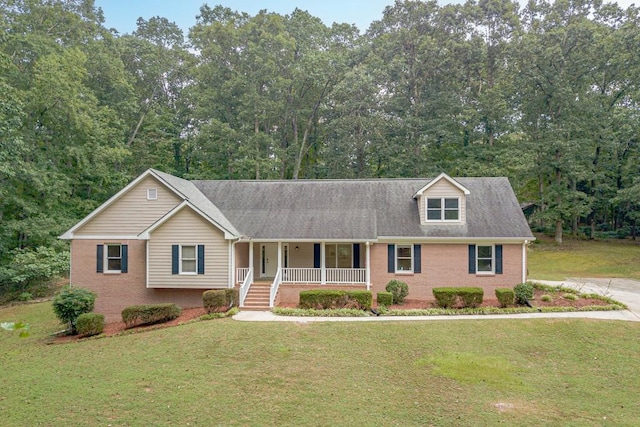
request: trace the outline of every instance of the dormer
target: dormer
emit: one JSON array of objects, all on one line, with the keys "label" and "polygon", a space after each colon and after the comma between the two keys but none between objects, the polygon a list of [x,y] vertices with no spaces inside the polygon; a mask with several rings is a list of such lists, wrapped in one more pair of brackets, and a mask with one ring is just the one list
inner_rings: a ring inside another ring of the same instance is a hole
[{"label": "dormer", "polygon": [[466,196],[470,194],[469,190],[450,177],[446,174],[442,173],[415,193],[414,197],[417,201],[419,209],[420,219],[421,225],[464,224],[466,221]]}]

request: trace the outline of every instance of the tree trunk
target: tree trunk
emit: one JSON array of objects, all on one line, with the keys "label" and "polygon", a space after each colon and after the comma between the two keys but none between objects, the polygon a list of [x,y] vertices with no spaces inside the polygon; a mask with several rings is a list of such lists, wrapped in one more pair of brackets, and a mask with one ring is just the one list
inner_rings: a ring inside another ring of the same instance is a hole
[{"label": "tree trunk", "polygon": [[563,222],[562,220],[558,220],[556,221],[555,234],[555,240],[558,244],[562,244],[563,242]]}]

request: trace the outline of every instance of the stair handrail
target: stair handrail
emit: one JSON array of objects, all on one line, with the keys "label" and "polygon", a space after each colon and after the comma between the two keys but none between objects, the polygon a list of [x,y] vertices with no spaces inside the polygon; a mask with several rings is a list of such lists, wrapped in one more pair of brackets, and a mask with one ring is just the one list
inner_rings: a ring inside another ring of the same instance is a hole
[{"label": "stair handrail", "polygon": [[272,308],[275,306],[275,299],[280,285],[282,280],[282,269],[278,269],[278,270],[275,277],[270,289],[270,296],[269,307]]},{"label": "stair handrail", "polygon": [[254,269],[250,268],[249,269],[242,284],[239,289],[239,300],[240,298],[239,305],[240,307],[244,307],[245,300],[252,282],[253,280],[253,270]]}]

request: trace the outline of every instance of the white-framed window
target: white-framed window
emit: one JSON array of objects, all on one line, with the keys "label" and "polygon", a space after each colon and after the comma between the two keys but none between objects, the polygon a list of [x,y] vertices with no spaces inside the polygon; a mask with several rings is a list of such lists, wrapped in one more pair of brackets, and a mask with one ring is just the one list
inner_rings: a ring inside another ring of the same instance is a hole
[{"label": "white-framed window", "polygon": [[113,273],[122,271],[122,244],[106,244],[105,257],[106,272],[111,272]]},{"label": "white-framed window", "polygon": [[440,197],[442,198],[426,198],[426,221],[450,221],[455,222],[460,221],[460,198],[457,197],[453,198]]},{"label": "white-framed window", "polygon": [[180,245],[180,274],[197,274],[197,249],[196,245]]},{"label": "white-framed window", "polygon": [[353,255],[352,253],[353,245],[349,244],[325,244],[325,264],[326,268],[353,268]]},{"label": "white-framed window", "polygon": [[494,273],[495,269],[495,253],[493,245],[476,245],[476,272],[480,274],[484,273],[486,274],[490,273]]},{"label": "white-framed window", "polygon": [[147,191],[147,200],[157,200],[157,188],[148,188]]},{"label": "white-framed window", "polygon": [[396,272],[404,273],[408,273],[413,272],[413,245],[397,245],[395,251],[396,249],[396,257],[395,268]]}]

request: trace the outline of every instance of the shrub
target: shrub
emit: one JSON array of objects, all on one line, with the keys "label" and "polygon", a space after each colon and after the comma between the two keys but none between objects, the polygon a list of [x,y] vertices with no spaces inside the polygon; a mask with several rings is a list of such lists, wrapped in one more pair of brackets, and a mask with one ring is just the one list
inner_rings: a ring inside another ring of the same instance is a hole
[{"label": "shrub", "polygon": [[77,330],[80,335],[91,336],[99,334],[103,332],[105,324],[105,318],[103,314],[93,313],[84,313],[77,317],[76,326]]},{"label": "shrub", "polygon": [[562,295],[563,298],[569,300],[574,301],[580,298],[575,294],[571,293],[566,293]]},{"label": "shrub", "polygon": [[31,301],[33,298],[33,297],[32,293],[28,292],[23,292],[17,297],[18,301],[27,302],[27,301]]},{"label": "shrub", "polygon": [[227,298],[227,293],[223,290],[208,290],[203,292],[202,299],[203,297],[203,303],[205,310],[208,314],[215,312],[223,312],[228,309]]},{"label": "shrub", "polygon": [[346,291],[342,290],[331,290],[317,289],[317,290],[300,291],[300,299],[299,308],[308,309],[336,309],[347,308],[367,310],[371,308],[372,302],[372,295],[371,291],[361,290]]},{"label": "shrub", "polygon": [[442,287],[440,288],[434,288],[432,291],[438,305],[443,308],[449,308],[456,304],[459,300],[463,307],[470,307],[474,308],[480,305],[483,300],[483,289],[479,287]]},{"label": "shrub", "polygon": [[546,294],[544,295],[542,295],[540,299],[542,300],[540,301],[548,302],[552,301],[552,297],[550,295]]},{"label": "shrub", "polygon": [[388,307],[392,305],[393,303],[393,294],[390,292],[378,292],[376,297],[378,306],[383,306]]},{"label": "shrub", "polygon": [[514,290],[515,297],[516,303],[521,304],[525,304],[533,298],[534,293],[534,289],[531,283],[526,282],[515,285]]},{"label": "shrub", "polygon": [[167,303],[163,304],[136,305],[127,307],[122,311],[122,318],[127,327],[131,327],[135,325],[141,325],[165,322],[177,318],[181,313],[181,308],[172,303]]},{"label": "shrub", "polygon": [[408,285],[404,282],[397,280],[390,280],[384,289],[388,292],[391,292],[393,297],[393,304],[403,304],[404,300],[408,294]]},{"label": "shrub", "polygon": [[[358,307],[352,307],[357,308],[364,310],[370,310],[372,306],[373,300],[372,292],[367,290],[353,290],[345,292],[349,301],[357,302]],[[349,303],[346,304],[349,305]]]},{"label": "shrub", "polygon": [[89,290],[77,287],[67,287],[55,296],[53,303],[53,308],[54,312],[61,322],[67,324],[71,334],[77,334],[76,325],[76,319],[82,314],[93,311],[95,300],[95,294]]},{"label": "shrub", "polygon": [[453,306],[456,302],[457,298],[456,288],[446,287],[442,287],[440,288],[433,288],[432,292],[438,306],[444,308],[449,308]]},{"label": "shrub", "polygon": [[483,300],[483,289],[479,287],[463,287],[457,288],[458,292],[457,294],[462,301],[463,307],[470,307],[474,308],[482,304]]},{"label": "shrub", "polygon": [[239,305],[239,289],[237,288],[228,288],[230,289],[225,289],[226,301],[228,307],[238,307]]},{"label": "shrub", "polygon": [[515,293],[513,289],[509,288],[497,288],[495,291],[496,298],[498,299],[499,304],[502,308],[510,306],[514,304],[515,297]]}]

